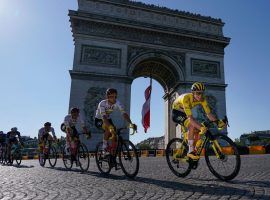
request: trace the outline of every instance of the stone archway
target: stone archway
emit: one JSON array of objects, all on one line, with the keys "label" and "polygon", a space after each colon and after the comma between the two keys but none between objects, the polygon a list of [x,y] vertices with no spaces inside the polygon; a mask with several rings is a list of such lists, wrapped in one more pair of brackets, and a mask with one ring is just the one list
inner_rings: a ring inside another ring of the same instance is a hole
[{"label": "stone archway", "polygon": [[184,81],[184,76],[182,62],[178,62],[164,53],[167,51],[161,52],[149,52],[146,50],[139,54],[134,58],[130,60],[128,67],[128,75],[133,78],[144,77],[151,77],[157,81],[163,87],[164,93],[165,120],[165,144],[167,144],[170,138],[175,137],[176,131],[174,123],[171,119],[171,105],[175,97],[174,92],[175,94],[175,88],[179,83],[179,81]]},{"label": "stone archway", "polygon": [[[94,127],[93,121],[96,104],[104,97],[105,88],[113,87],[118,90],[118,97],[125,106],[129,114],[130,107],[131,84],[135,78],[143,76],[151,76],[161,84],[164,90],[164,104],[166,109],[165,118],[165,146],[169,139],[177,136],[175,125],[171,120],[170,111],[172,102],[178,94],[190,91],[191,84],[195,81],[204,82],[207,86],[208,95],[213,97],[213,103],[219,116],[226,114],[225,90],[226,86],[224,76],[224,48],[230,43],[230,38],[224,37],[222,31],[224,24],[221,20],[181,11],[177,11],[152,5],[126,0],[78,0],[78,11],[69,11],[70,20],[71,24],[75,47],[73,67],[70,71],[71,79],[70,106],[79,106],[84,112],[88,127],[94,132],[92,140],[88,146],[90,150],[94,150],[95,144],[102,139],[102,135]],[[115,124],[122,126],[125,122],[118,116]]]}]

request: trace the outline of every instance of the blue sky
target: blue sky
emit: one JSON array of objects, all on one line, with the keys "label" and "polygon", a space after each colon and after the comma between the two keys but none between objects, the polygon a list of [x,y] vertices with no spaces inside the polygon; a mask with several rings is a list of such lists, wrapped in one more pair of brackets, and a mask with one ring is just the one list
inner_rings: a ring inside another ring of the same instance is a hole
[{"label": "blue sky", "polygon": [[[47,121],[52,121],[58,135],[64,135],[60,132],[59,127],[68,110],[70,87],[70,77],[68,71],[72,68],[74,48],[68,15],[68,9],[77,10],[77,0],[48,0],[44,1],[38,0],[0,0],[0,89],[1,93],[0,114],[0,130],[7,132],[12,126],[17,126],[23,135],[36,136],[39,128]],[[266,0],[255,1],[251,0],[240,0],[236,1],[230,0],[206,0],[202,1],[194,0],[143,0],[142,2],[159,5],[221,19],[225,22],[224,35],[231,38],[231,43],[225,48],[225,78],[228,85],[226,92],[227,112],[230,121],[229,136],[236,139],[243,133],[258,130],[269,130],[269,118],[270,108],[269,104],[270,68],[268,60],[270,56],[270,2]],[[164,135],[164,121],[163,92],[161,86],[154,80],[151,107],[151,127],[148,134],[144,134],[140,121],[140,111],[144,100],[143,93],[150,79],[140,78],[133,81],[132,88],[131,117],[139,126],[139,133],[135,136],[131,136],[131,140],[135,142],[151,137]]]}]

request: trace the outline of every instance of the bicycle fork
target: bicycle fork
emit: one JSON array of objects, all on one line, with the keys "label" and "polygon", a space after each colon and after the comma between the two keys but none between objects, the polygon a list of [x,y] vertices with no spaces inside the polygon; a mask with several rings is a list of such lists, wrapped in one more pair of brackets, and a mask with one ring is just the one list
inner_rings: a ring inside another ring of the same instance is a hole
[{"label": "bicycle fork", "polygon": [[212,140],[214,141],[210,141],[212,142],[210,143],[212,147],[214,152],[218,159],[221,159],[222,149],[217,140]]}]

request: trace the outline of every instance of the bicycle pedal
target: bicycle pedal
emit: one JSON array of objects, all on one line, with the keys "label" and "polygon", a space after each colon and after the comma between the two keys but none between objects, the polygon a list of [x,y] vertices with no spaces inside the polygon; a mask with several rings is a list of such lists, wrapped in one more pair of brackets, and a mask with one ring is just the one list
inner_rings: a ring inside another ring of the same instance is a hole
[{"label": "bicycle pedal", "polygon": [[198,161],[194,160],[191,160],[190,163],[191,169],[197,169],[198,165]]}]

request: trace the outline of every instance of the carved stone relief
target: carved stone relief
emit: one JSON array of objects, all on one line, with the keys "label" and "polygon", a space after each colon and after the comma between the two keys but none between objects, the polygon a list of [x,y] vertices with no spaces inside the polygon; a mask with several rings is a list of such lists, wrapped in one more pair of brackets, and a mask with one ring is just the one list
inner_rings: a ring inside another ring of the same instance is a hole
[{"label": "carved stone relief", "polygon": [[87,126],[91,128],[89,129],[94,129],[96,133],[97,132],[99,131],[95,126],[94,122],[95,118],[96,110],[98,106],[99,102],[105,98],[106,88],[91,87],[90,89],[89,87],[87,94],[85,98],[84,105],[84,110],[86,122]]},{"label": "carved stone relief", "polygon": [[198,50],[212,52],[224,54],[224,49],[225,45],[221,43],[215,42],[210,42],[203,40],[197,39],[193,39],[188,37],[182,36],[177,36],[169,34],[146,30],[142,30],[134,28],[114,25],[95,22],[86,21],[78,19],[73,19],[73,32],[80,34],[92,35],[95,36],[119,39],[123,40],[132,41],[143,42],[141,43],[171,46],[179,48],[182,48]]},{"label": "carved stone relief", "polygon": [[201,76],[206,76],[220,78],[220,63],[218,62],[204,60],[196,59],[191,59],[191,73],[192,75]]},{"label": "carved stone relief", "polygon": [[120,68],[121,66],[121,49],[106,48],[94,46],[86,45],[82,45],[81,56],[81,64],[88,65],[92,65],[105,66],[109,67]]}]

